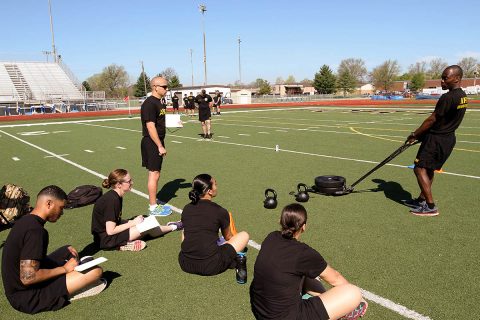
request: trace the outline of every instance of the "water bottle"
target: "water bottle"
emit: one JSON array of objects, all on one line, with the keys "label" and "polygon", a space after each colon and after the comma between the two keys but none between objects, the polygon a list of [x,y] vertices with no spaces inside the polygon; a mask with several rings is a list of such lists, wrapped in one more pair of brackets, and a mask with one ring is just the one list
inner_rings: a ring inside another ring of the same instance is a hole
[{"label": "water bottle", "polygon": [[237,283],[241,284],[245,284],[247,281],[247,258],[245,252],[238,252],[236,258],[236,279]]}]

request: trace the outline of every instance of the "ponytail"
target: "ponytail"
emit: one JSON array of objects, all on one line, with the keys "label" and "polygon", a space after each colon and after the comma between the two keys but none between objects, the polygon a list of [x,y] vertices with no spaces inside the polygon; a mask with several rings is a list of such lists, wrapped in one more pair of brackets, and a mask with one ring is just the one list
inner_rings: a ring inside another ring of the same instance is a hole
[{"label": "ponytail", "polygon": [[192,189],[189,193],[189,200],[190,198],[192,204],[196,204],[212,187],[212,176],[208,174],[200,174],[195,177],[192,183]]},{"label": "ponytail", "polygon": [[307,220],[307,214],[306,210],[302,205],[295,203],[285,206],[282,211],[280,221],[282,238],[283,237],[287,239],[292,239],[296,233],[300,230]]}]

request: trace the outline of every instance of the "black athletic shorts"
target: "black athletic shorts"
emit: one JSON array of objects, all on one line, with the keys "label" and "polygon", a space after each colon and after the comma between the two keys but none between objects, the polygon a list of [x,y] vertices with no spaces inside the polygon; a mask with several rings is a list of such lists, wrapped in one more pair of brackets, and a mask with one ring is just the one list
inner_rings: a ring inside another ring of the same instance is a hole
[{"label": "black athletic shorts", "polygon": [[184,272],[206,276],[218,275],[218,274],[222,273],[228,269],[234,268],[236,263],[235,259],[237,254],[235,250],[232,245],[226,243],[223,245],[219,246],[219,250],[216,255],[208,259],[203,260],[193,259],[186,257],[180,251],[178,260],[181,268]]},{"label": "black athletic shorts", "polygon": [[114,235],[108,235],[107,233],[95,234],[94,235],[94,243],[101,249],[107,250],[111,249],[115,249],[119,247],[120,246],[125,245],[129,240],[129,229],[128,229]]},{"label": "black athletic shorts", "polygon": [[330,318],[322,300],[318,297],[310,297],[312,298],[302,300],[297,318],[298,319],[315,319],[326,320],[330,319]]},{"label": "black athletic shorts", "polygon": [[179,109],[179,106],[173,106],[173,109]]},{"label": "black athletic shorts", "polygon": [[425,136],[419,149],[415,161],[415,166],[427,169],[436,170],[441,169],[443,165],[446,161],[450,155],[454,147],[456,142],[456,138],[454,134],[441,135],[429,134]]},{"label": "black athletic shorts", "polygon": [[199,108],[199,121],[203,122],[210,119],[211,117],[211,112],[210,108],[201,107],[203,108]]},{"label": "black athletic shorts", "polygon": [[[158,148],[150,137],[143,137],[141,143],[142,167],[146,167],[150,171],[161,171],[163,161],[163,157],[159,155]],[[160,140],[163,146],[165,147],[164,137],[160,137]]]}]

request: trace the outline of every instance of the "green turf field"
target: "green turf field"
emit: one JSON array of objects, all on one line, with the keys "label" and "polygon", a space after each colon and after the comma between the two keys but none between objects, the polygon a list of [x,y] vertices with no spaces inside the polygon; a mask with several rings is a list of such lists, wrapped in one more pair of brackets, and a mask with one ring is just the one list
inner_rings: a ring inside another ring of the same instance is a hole
[{"label": "green turf field", "polygon": [[[438,217],[425,218],[412,216],[400,200],[416,196],[418,189],[412,170],[405,167],[412,164],[418,147],[412,147],[358,185],[355,193],[341,197],[313,195],[305,205],[309,214],[307,229],[301,240],[318,250],[328,262],[350,281],[363,289],[371,304],[364,319],[475,319],[480,312],[477,300],[480,292],[480,253],[478,212],[480,184],[480,112],[469,109],[458,132],[456,149],[435,181],[433,191],[440,213]],[[281,207],[295,200],[290,193],[300,181],[312,186],[315,176],[332,174],[345,176],[349,185],[399,147],[411,131],[421,123],[430,111],[418,107],[414,110],[377,110],[321,107],[317,108],[280,108],[226,111],[213,118],[214,141],[202,141],[200,125],[196,119],[183,117],[185,127],[166,136],[167,155],[160,182],[162,198],[180,209],[187,203],[191,180],[199,173],[210,173],[218,180],[217,202],[234,213],[237,229],[248,231],[253,241],[260,245],[266,235],[277,228]],[[109,282],[108,290],[95,297],[82,299],[57,312],[38,314],[34,319],[251,319],[248,290],[258,250],[251,246],[248,255],[249,285],[237,285],[233,271],[209,278],[182,273],[177,262],[181,234],[173,233],[162,238],[149,241],[146,249],[140,252],[99,252],[95,256],[104,256],[110,260],[102,264]],[[134,180],[133,188],[139,192],[126,194],[122,213],[126,217],[146,213],[147,172],[141,167],[140,152],[141,127],[139,118],[117,117],[94,122],[90,119],[0,123],[0,184],[13,183],[21,185],[32,194],[32,204],[37,192],[47,184],[56,184],[68,191],[81,184],[101,184],[102,176],[117,168],[127,168]],[[68,242],[80,251],[91,242],[90,225],[92,206],[67,211],[58,223],[46,225],[50,233],[50,251]],[[12,309],[2,292],[0,296],[1,319],[22,319],[28,317]],[[266,188],[273,188],[278,192],[279,206],[276,210],[263,209],[263,193]],[[177,212],[159,220],[162,224],[181,218]],[[6,238],[9,230],[0,231],[0,246]],[[274,152],[277,144],[281,151]]]}]

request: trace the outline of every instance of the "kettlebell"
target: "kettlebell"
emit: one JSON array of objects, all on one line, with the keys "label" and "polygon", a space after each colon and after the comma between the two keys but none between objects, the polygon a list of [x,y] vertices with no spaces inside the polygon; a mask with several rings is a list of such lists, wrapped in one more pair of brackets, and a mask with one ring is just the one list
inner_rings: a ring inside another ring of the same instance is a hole
[{"label": "kettlebell", "polygon": [[[267,189],[266,188],[265,193],[264,207],[268,209],[275,209],[277,206],[277,195],[274,189]],[[269,193],[273,194],[273,196],[269,195]]]},{"label": "kettlebell", "polygon": [[298,192],[295,196],[295,200],[298,202],[306,202],[309,200],[309,196],[308,191],[307,193],[308,188],[305,184],[301,183],[300,182],[297,186],[297,192]]}]

